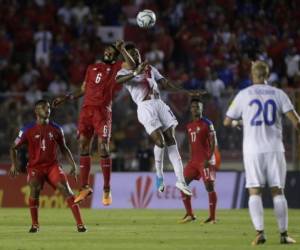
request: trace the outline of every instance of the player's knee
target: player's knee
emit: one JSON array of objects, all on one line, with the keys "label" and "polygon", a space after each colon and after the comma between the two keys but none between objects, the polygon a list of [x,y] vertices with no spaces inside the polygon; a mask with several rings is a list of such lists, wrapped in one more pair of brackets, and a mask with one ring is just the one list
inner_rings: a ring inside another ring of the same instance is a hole
[{"label": "player's knee", "polygon": [[283,194],[283,190],[280,188],[276,187],[272,187],[271,189],[271,193],[273,197],[278,195],[282,195]]},{"label": "player's knee", "polygon": [[205,187],[206,187],[207,192],[214,192],[214,183],[213,182],[210,182],[206,183]]},{"label": "player's knee", "polygon": [[33,198],[37,199],[39,196],[41,190],[41,186],[37,184],[29,184],[30,188],[30,196]]},{"label": "player's knee", "polygon": [[155,145],[161,148],[164,148],[165,146],[165,142],[163,138],[157,138],[155,141]]},{"label": "player's knee", "polygon": [[166,146],[171,146],[176,144],[176,141],[175,136],[171,133],[164,133],[164,137]]},{"label": "player's knee", "polygon": [[108,157],[110,152],[109,151],[109,145],[107,143],[103,142],[102,142],[98,144],[99,148],[99,151],[100,157],[104,158]]},{"label": "player's knee", "polygon": [[85,155],[89,154],[89,149],[90,151],[89,147],[89,143],[88,143],[84,141],[80,140],[79,143],[80,154],[84,154]]}]

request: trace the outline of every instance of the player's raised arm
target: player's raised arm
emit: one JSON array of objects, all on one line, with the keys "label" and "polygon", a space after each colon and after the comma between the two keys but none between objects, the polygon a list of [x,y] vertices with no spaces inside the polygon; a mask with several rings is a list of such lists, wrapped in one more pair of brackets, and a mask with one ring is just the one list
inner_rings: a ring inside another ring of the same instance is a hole
[{"label": "player's raised arm", "polygon": [[166,78],[162,78],[156,81],[158,82],[158,83],[161,88],[162,89],[171,92],[177,92],[179,91],[184,92],[192,97],[201,97],[206,94],[206,91],[194,90],[188,90],[184,88],[180,85],[179,84],[175,84],[167,79]]},{"label": "player's raised arm", "polygon": [[123,40],[118,40],[117,42],[116,40],[115,46],[119,52],[120,52],[124,59],[124,61],[122,67],[125,63],[127,65],[128,69],[135,69],[137,66],[137,64],[133,58],[128,52],[126,48],[125,44]]},{"label": "player's raised arm", "polygon": [[116,82],[120,84],[123,84],[131,80],[136,76],[142,73],[145,69],[148,64],[146,63],[148,62],[141,62],[143,63],[139,64],[137,68],[133,71],[127,74],[122,74],[123,70],[122,68],[118,73],[116,77]]},{"label": "player's raised arm", "polygon": [[53,100],[51,105],[53,109],[54,108],[55,108],[62,104],[68,100],[74,100],[79,98],[83,96],[85,92],[86,84],[86,82],[84,81],[81,86],[81,87],[76,90],[72,93],[69,93],[62,96],[57,97]]},{"label": "player's raised arm", "polygon": [[77,182],[79,174],[79,170],[75,162],[72,154],[70,150],[66,144],[65,141],[64,135],[62,130],[61,129],[58,141],[59,147],[62,154],[71,166],[71,170],[70,170],[69,174],[74,176],[74,177]]}]

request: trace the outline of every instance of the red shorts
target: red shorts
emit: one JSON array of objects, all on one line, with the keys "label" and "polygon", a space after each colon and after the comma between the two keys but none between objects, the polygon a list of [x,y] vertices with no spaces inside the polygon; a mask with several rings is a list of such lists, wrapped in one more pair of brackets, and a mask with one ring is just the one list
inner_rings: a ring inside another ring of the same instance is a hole
[{"label": "red shorts", "polygon": [[191,180],[200,180],[202,177],[204,182],[208,182],[215,181],[216,177],[216,172],[215,167],[216,166],[212,165],[207,168],[203,168],[203,163],[195,161],[189,161],[185,168],[184,169],[184,177]]},{"label": "red shorts", "polygon": [[81,109],[79,117],[78,132],[79,135],[83,135],[88,138],[92,138],[95,132],[99,137],[104,139],[109,138],[110,138],[111,134],[111,130],[112,116],[111,111],[108,111],[108,110],[101,107],[93,106],[86,106]]},{"label": "red shorts", "polygon": [[34,168],[29,167],[28,169],[27,182],[29,183],[33,181],[40,183],[43,188],[44,183],[47,182],[55,189],[56,189],[57,183],[62,182],[62,183],[66,183],[67,182],[67,178],[64,172],[61,167],[57,165],[52,165],[54,166],[47,167],[42,169]]}]

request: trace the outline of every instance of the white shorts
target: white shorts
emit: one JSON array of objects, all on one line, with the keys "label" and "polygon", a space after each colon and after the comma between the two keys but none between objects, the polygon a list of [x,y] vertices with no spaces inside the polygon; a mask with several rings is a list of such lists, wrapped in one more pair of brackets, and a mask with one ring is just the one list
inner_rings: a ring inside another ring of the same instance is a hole
[{"label": "white shorts", "polygon": [[285,187],[286,171],[286,162],[284,152],[267,152],[269,153],[251,154],[244,154],[244,162],[246,178],[246,188],[257,187],[264,187],[267,183],[269,187],[276,187],[283,188]]},{"label": "white shorts", "polygon": [[139,122],[145,127],[146,131],[149,135],[154,131],[159,128],[160,128],[164,131],[171,127],[179,125],[178,124],[178,122],[175,116],[168,105],[164,103],[161,99],[155,99],[151,100],[148,100],[138,103],[137,114]]}]

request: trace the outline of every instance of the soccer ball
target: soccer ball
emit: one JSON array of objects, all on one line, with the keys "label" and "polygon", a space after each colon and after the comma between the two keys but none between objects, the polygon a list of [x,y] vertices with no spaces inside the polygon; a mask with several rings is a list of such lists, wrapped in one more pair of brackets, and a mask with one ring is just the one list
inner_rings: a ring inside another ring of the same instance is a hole
[{"label": "soccer ball", "polygon": [[138,26],[142,28],[149,28],[154,26],[156,21],[156,17],[155,13],[151,10],[146,9],[144,10],[139,12],[136,18]]}]

